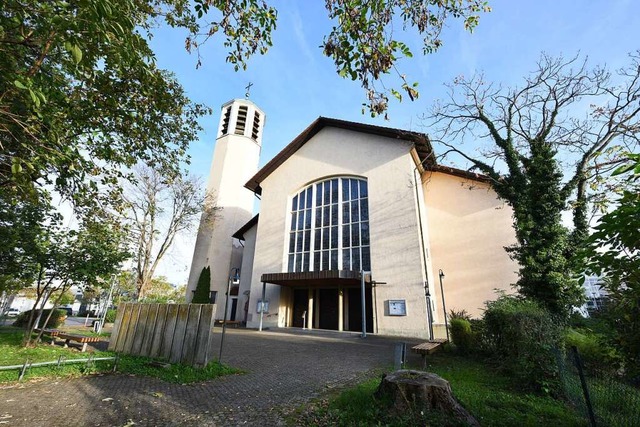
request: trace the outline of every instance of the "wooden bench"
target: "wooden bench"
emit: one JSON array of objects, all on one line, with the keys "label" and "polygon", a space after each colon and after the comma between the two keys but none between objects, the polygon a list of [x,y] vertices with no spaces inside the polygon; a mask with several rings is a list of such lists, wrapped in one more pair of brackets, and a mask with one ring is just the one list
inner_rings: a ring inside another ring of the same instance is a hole
[{"label": "wooden bench", "polygon": [[423,359],[423,368],[426,368],[426,357],[431,354],[438,350],[447,340],[445,339],[436,339],[426,342],[422,343],[412,347],[412,352],[417,353],[421,355]]},{"label": "wooden bench", "polygon": [[[68,334],[61,331],[52,331],[52,334],[48,334],[51,338],[51,345],[55,344],[55,339],[59,338],[64,340],[64,346],[65,348],[69,347],[69,342],[74,341],[82,344],[82,352],[87,351],[87,344],[91,342],[96,342],[100,341],[100,337],[89,337],[82,335],[78,335]],[[47,332],[45,329],[45,335]]]},{"label": "wooden bench", "polygon": [[55,344],[55,337],[56,337],[63,333],[62,331],[54,329],[45,329],[43,330],[39,328],[35,328],[34,331],[39,334],[42,330],[42,334],[47,336],[51,338],[50,344],[53,345]]},{"label": "wooden bench", "polygon": [[233,320],[228,320],[224,321],[220,319],[221,320],[216,320],[215,323],[217,325],[221,325],[225,324],[228,326],[233,326],[236,328],[240,326],[242,322]]}]

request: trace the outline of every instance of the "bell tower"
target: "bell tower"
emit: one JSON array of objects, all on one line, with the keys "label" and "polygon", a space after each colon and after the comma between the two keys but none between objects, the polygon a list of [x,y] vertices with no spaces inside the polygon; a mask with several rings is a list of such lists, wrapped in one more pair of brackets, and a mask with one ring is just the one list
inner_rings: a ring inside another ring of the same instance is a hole
[{"label": "bell tower", "polygon": [[222,105],[212,164],[207,185],[207,192],[211,205],[218,208],[212,216],[205,210],[202,216],[199,228],[188,282],[186,299],[190,303],[203,267],[209,266],[211,270],[211,294],[217,305],[215,317],[220,320],[224,315],[225,294],[230,276],[234,270],[240,268],[242,260],[242,245],[231,236],[253,217],[254,194],[243,186],[257,171],[266,114],[248,99],[235,99]]}]

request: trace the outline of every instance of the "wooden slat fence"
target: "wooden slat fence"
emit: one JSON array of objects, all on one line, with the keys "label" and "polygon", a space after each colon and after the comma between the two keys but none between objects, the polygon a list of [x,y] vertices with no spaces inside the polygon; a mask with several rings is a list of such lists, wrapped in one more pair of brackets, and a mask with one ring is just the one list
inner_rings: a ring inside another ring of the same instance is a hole
[{"label": "wooden slat fence", "polygon": [[119,306],[109,345],[109,350],[123,353],[164,359],[174,363],[181,363],[193,366],[205,366],[209,362],[212,333],[213,333],[215,305],[211,304],[152,304],[126,303]]}]

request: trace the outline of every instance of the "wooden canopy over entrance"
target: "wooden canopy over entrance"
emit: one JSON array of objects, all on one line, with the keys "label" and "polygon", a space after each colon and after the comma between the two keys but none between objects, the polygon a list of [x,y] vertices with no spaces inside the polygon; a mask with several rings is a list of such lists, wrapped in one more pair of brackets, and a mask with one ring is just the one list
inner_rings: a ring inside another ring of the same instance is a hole
[{"label": "wooden canopy over entrance", "polygon": [[[349,286],[360,285],[361,278],[359,271],[343,270],[327,270],[325,271],[302,272],[290,273],[270,273],[262,274],[261,278],[261,282],[275,284],[290,287],[302,286],[309,287],[316,287]],[[370,280],[370,276],[366,274],[364,279],[368,283]]]},{"label": "wooden canopy over entrance", "polygon": [[364,274],[364,285],[362,281],[361,271],[343,270],[324,271],[277,273],[266,273],[261,275],[261,281],[263,285],[262,298],[266,297],[266,283],[274,284],[288,288],[285,299],[287,307],[286,321],[285,326],[299,327],[311,329],[316,328],[343,331],[353,331],[363,332],[363,338],[367,332],[373,332],[373,317],[371,276],[368,272]]}]

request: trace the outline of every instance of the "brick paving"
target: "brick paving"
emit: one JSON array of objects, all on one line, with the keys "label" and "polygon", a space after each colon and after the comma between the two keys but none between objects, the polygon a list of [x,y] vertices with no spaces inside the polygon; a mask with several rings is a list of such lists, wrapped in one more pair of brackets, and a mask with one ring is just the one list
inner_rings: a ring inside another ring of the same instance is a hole
[{"label": "brick paving", "polygon": [[[226,364],[245,370],[247,374],[226,376],[210,381],[193,385],[169,384],[157,379],[116,374],[64,380],[34,382],[0,387],[0,424],[12,426],[178,426],[233,426],[237,425],[264,426],[284,425],[282,411],[299,405],[330,390],[352,382],[378,368],[392,366],[394,346],[400,339],[369,336],[363,340],[355,334],[296,330],[257,331],[238,329],[227,329],[222,360]],[[220,329],[216,328],[212,345],[216,359],[218,354]]]}]

